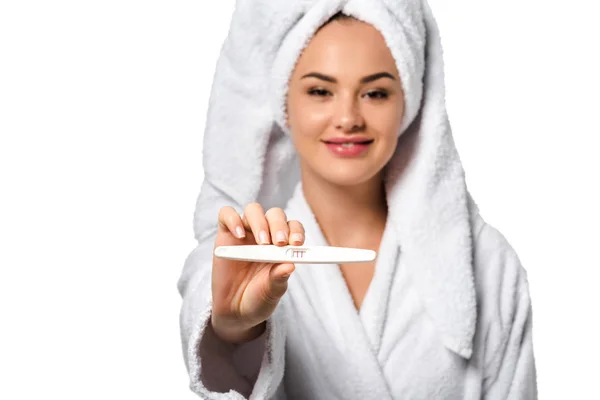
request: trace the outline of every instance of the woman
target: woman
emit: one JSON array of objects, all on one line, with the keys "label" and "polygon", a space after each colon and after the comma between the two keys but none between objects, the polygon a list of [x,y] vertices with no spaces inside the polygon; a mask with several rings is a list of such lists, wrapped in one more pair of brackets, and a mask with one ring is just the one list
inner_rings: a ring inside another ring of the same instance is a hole
[{"label": "woman", "polygon": [[[380,399],[536,399],[537,395],[531,332],[531,308],[526,275],[513,249],[498,231],[484,222],[466,189],[462,168],[452,140],[444,106],[443,64],[437,28],[428,5],[420,1],[358,1],[288,2],[284,5],[239,3],[217,71],[205,142],[205,179],[196,211],[196,236],[200,244],[188,257],[178,286],[184,300],[181,315],[183,349],[193,391],[204,398]],[[327,245],[372,249],[379,253],[376,262],[356,265],[306,265],[250,263],[211,258],[213,246],[242,244]],[[229,68],[263,83],[270,82],[270,92],[254,85],[252,95],[238,76],[218,75]],[[215,158],[215,146],[227,146],[227,161]],[[273,92],[275,110],[259,108]],[[257,46],[244,50],[238,45],[245,40]],[[262,27],[272,33],[271,41],[260,34]],[[226,100],[234,102],[224,114],[223,108]],[[277,26],[270,18],[288,21]],[[255,36],[248,29],[251,15]]]}]

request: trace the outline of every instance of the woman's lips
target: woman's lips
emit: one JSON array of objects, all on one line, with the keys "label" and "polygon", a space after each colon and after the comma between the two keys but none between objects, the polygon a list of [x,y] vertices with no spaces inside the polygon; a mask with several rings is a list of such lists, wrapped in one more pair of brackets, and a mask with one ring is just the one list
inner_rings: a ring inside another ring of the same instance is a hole
[{"label": "woman's lips", "polygon": [[330,152],[337,156],[342,157],[357,157],[361,155],[368,150],[369,146],[373,143],[373,140],[367,140],[369,141],[351,142],[337,143],[326,141],[324,143]]}]

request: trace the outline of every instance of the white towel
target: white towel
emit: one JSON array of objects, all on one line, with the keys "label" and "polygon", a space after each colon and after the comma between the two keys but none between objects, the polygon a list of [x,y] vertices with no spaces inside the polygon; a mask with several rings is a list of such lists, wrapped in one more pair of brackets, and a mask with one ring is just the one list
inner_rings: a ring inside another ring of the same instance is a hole
[{"label": "white towel", "polygon": [[452,136],[445,105],[444,71],[440,36],[429,6],[421,0],[392,1],[356,0],[282,1],[239,1],[236,5],[230,31],[217,64],[204,137],[203,165],[205,176],[195,212],[195,233],[198,240],[212,240],[218,210],[225,205],[233,205],[241,212],[246,204],[257,200],[266,208],[285,205],[299,179],[295,150],[285,130],[283,111],[287,80],[303,46],[319,26],[339,10],[373,24],[381,31],[397,62],[406,97],[406,116],[397,150],[390,162],[387,183],[389,217],[397,228],[399,244],[412,266],[424,270],[419,275],[424,298],[444,334],[448,347],[469,357],[474,329],[475,303],[471,263],[468,198],[463,169]]},{"label": "white towel", "polygon": [[[194,228],[198,246],[188,258],[179,282],[179,289],[184,299],[181,316],[183,349],[195,391],[206,393],[198,381],[197,343],[205,326],[210,308],[210,271],[217,216],[221,206],[232,205],[241,213],[246,204],[257,200],[265,208],[286,206],[299,182],[299,168],[294,148],[285,124],[285,100],[288,79],[301,52],[319,26],[335,13],[341,11],[373,25],[381,32],[397,63],[405,95],[405,114],[396,151],[386,169],[386,190],[389,208],[388,225],[392,226],[406,266],[411,269],[421,299],[448,349],[466,359],[472,356],[477,313],[473,258],[472,218],[479,210],[467,191],[464,172],[454,143],[446,110],[443,56],[438,27],[426,0],[239,0],[216,68],[204,136],[204,178],[195,211]],[[268,382],[284,373],[276,369],[261,372],[258,382]],[[269,326],[270,340],[281,333],[277,322]],[[270,354],[280,354],[280,349],[271,349]]]}]

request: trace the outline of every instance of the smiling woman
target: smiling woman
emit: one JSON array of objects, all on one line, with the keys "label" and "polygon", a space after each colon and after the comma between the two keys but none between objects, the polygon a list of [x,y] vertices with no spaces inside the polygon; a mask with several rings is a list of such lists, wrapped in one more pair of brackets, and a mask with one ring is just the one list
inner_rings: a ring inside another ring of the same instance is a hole
[{"label": "smiling woman", "polygon": [[[445,106],[442,50],[437,25],[426,1],[350,0],[271,2],[240,1],[217,73],[205,137],[205,180],[196,206],[195,225],[198,246],[188,257],[179,285],[184,301],[181,314],[183,343],[192,389],[204,398],[307,399],[495,399],[536,399],[537,391],[531,332],[531,307],[526,273],[514,251],[501,233],[484,221],[466,187],[464,172],[452,136]],[[375,261],[354,264],[272,263],[213,258],[214,247],[262,245],[353,247],[377,252]],[[255,87],[270,87],[273,91],[256,91]]]},{"label": "smiling woman", "polygon": [[287,121],[300,162],[303,180],[306,187],[314,187],[317,193],[322,190],[314,185],[322,179],[337,185],[348,186],[383,197],[382,170],[391,158],[396,146],[404,109],[404,97],[400,77],[395,61],[380,32],[371,25],[355,19],[341,17],[339,13],[336,18],[319,29],[300,56],[290,79],[287,103],[288,117]]}]

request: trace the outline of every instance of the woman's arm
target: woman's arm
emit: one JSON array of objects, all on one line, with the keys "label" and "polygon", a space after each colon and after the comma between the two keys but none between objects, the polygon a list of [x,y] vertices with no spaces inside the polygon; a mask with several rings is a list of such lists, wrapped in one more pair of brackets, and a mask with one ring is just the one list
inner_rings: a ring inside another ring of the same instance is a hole
[{"label": "woman's arm", "polygon": [[488,364],[493,372],[486,379],[487,390],[485,392],[485,399],[534,400],[538,398],[537,389],[537,377],[534,357],[532,337],[532,312],[531,303],[528,292],[525,287],[520,294],[514,306],[514,317],[506,331],[503,343],[494,351],[492,361]]},{"label": "woman's arm", "polygon": [[199,347],[199,355],[201,362],[201,380],[206,388],[215,392],[228,392],[231,388],[246,397],[249,397],[256,382],[265,353],[267,334],[266,330],[257,338],[242,344],[236,345],[222,341],[216,334],[209,321]]},{"label": "woman's arm", "polygon": [[214,235],[213,240],[207,239],[199,243],[195,249],[188,255],[177,287],[183,300],[180,315],[180,330],[184,357],[190,380],[190,389],[201,397],[207,399],[219,399],[272,398],[282,382],[284,367],[284,346],[285,340],[283,321],[280,312],[276,311],[267,322],[265,332],[255,340],[239,345],[231,345],[220,340],[211,329],[210,318],[212,310],[211,281],[212,257]]},{"label": "woman's arm", "polygon": [[480,301],[480,329],[485,332],[483,398],[487,400],[537,400],[537,380],[532,337],[532,308],[527,273],[514,249],[502,234],[489,224],[485,224],[479,236],[475,257],[479,273]]}]

